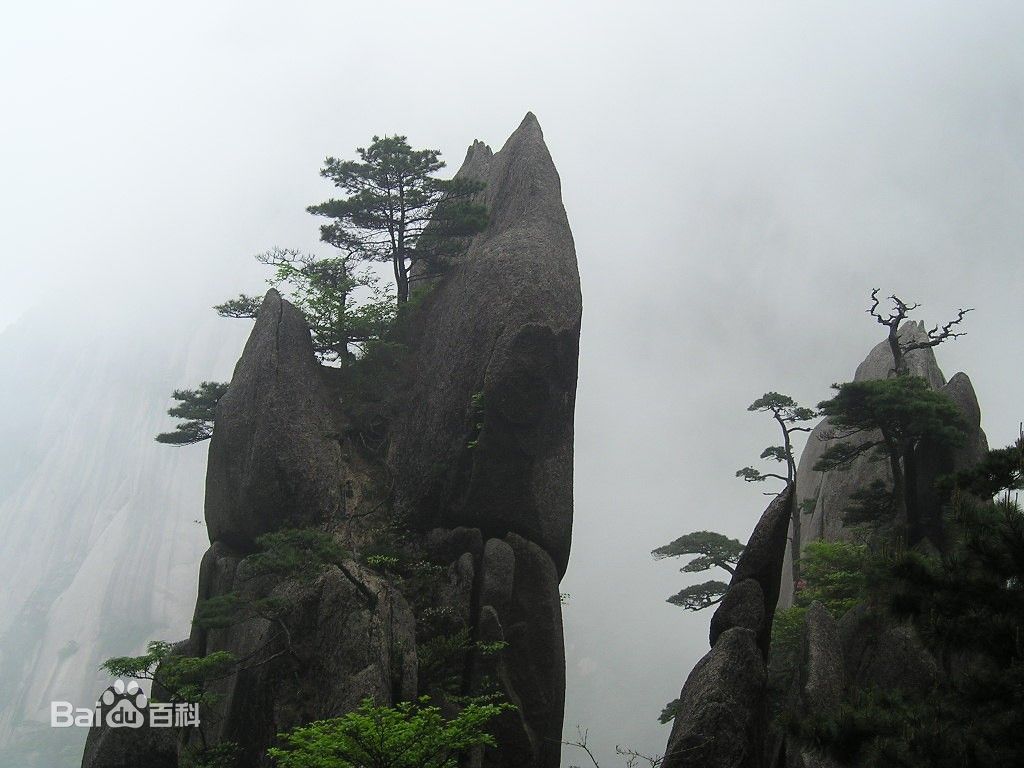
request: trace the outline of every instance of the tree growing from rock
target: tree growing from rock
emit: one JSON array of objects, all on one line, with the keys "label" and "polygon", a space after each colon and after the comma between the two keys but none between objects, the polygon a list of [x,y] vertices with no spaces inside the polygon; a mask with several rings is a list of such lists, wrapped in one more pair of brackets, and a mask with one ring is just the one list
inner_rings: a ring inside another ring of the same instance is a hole
[{"label": "tree growing from rock", "polygon": [[375,136],[368,147],[357,149],[359,161],[327,157],[320,173],[347,195],[308,207],[308,212],[333,220],[321,226],[321,239],[343,251],[347,256],[358,261],[391,263],[399,305],[409,300],[412,282],[437,273],[444,261],[463,249],[468,237],[482,230],[488,222],[486,207],[474,201],[474,195],[484,187],[481,183],[465,179],[442,180],[434,175],[445,166],[437,149],[413,150],[405,136]]},{"label": "tree growing from rock", "polygon": [[989,453],[977,466],[952,478],[953,504],[948,519],[948,549],[940,556],[910,550],[884,562],[887,573],[867,579],[870,609],[886,621],[908,622],[922,646],[915,654],[937,660],[939,673],[931,684],[870,688],[848,685],[838,706],[830,710],[816,710],[792,720],[791,730],[802,742],[826,753],[829,757],[865,767],[956,768],[963,766],[1007,766],[1024,764],[1024,645],[1021,641],[1021,627],[1024,623],[1024,516],[1014,496],[1024,482],[1024,441]]},{"label": "tree growing from rock", "polygon": [[887,462],[892,479],[892,514],[896,520],[906,520],[907,541],[912,545],[922,538],[924,521],[916,503],[914,452],[925,441],[935,445],[956,446],[964,440],[962,417],[957,407],[947,396],[930,388],[922,378],[908,375],[901,375],[891,379],[849,382],[835,387],[837,395],[819,404],[820,413],[828,417],[833,428],[824,435],[837,443],[825,451],[814,467],[817,472],[847,468],[862,455]]},{"label": "tree growing from rock", "polygon": [[[716,532],[698,531],[680,537],[668,544],[653,550],[651,554],[656,560],[689,555],[697,555],[679,570],[685,573],[703,572],[714,568],[720,568],[731,575],[735,574],[735,566],[743,550],[743,545],[737,540]],[[698,611],[719,603],[728,589],[728,584],[716,579],[687,587],[667,599],[667,602],[687,610]]]},{"label": "tree growing from rock", "polygon": [[905,301],[895,294],[889,297],[893,307],[887,315],[880,310],[879,289],[873,289],[867,312],[888,330],[887,339],[893,359],[890,377],[884,380],[856,381],[832,386],[838,392],[833,398],[819,403],[819,411],[829,419],[833,428],[821,436],[836,443],[826,450],[814,467],[816,471],[847,469],[862,455],[887,462],[892,480],[891,503],[887,503],[882,488],[877,485],[860,489],[849,514],[851,520],[876,524],[905,520],[905,539],[914,545],[926,535],[925,511],[919,509],[916,500],[916,451],[923,443],[950,448],[961,444],[965,436],[961,413],[949,398],[931,388],[925,380],[910,374],[907,355],[916,350],[928,349],[964,335],[958,328],[971,308],[961,308],[953,320],[925,331],[924,337],[900,336],[900,326],[920,304]]},{"label": "tree growing from rock", "polygon": [[[323,361],[352,361],[355,352],[364,348],[366,344],[382,339],[395,317],[394,297],[381,286],[378,278],[369,269],[358,273],[354,270],[348,257],[321,258],[293,249],[276,247],[255,256],[257,261],[274,269],[274,276],[267,282],[302,312],[310,329],[315,353]],[[231,318],[255,318],[263,298],[241,294],[213,308],[220,316]]]},{"label": "tree growing from rock", "polygon": [[925,338],[912,339],[900,337],[899,330],[904,321],[912,312],[920,307],[920,303],[908,302],[894,294],[888,298],[892,303],[892,308],[887,314],[880,311],[879,288],[871,291],[871,306],[866,310],[877,322],[887,328],[887,339],[894,363],[891,373],[895,375],[907,375],[909,371],[906,357],[911,351],[932,348],[944,342],[965,335],[957,329],[971,308],[960,308],[957,312],[957,317],[941,326],[937,325],[925,332]]},{"label": "tree growing from rock", "polygon": [[168,415],[184,420],[177,424],[173,432],[157,434],[156,442],[178,446],[195,444],[209,439],[212,435],[214,425],[216,404],[228,389],[228,383],[203,381],[197,389],[184,389],[174,390],[172,397],[180,403],[167,411]]},{"label": "tree growing from rock", "polygon": [[[748,411],[766,413],[770,414],[777,423],[783,436],[783,446],[769,446],[762,451],[759,458],[772,460],[786,464],[786,476],[775,473],[763,473],[750,465],[737,471],[735,475],[749,482],[762,482],[769,479],[778,479],[789,485],[795,482],[797,468],[792,439],[794,433],[811,431],[811,427],[801,425],[815,418],[818,414],[812,409],[800,406],[791,396],[774,392],[767,392],[748,406]],[[793,494],[790,513],[792,524],[791,550],[792,576],[795,584],[798,580],[801,549],[799,507]]]}]

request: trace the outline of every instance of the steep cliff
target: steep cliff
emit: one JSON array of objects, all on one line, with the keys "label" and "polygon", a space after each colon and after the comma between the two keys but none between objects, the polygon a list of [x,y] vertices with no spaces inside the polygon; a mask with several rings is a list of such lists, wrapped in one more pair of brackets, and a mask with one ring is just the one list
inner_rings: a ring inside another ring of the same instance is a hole
[{"label": "steep cliff", "polygon": [[768,728],[767,688],[767,668],[772,621],[778,599],[778,585],[782,572],[793,488],[788,488],[770,503],[757,524],[737,564],[727,592],[711,621],[710,650],[695,666],[680,692],[678,711],[665,751],[663,768],[760,768],[763,764]]},{"label": "steep cliff", "polygon": [[[558,767],[565,678],[559,582],[568,558],[572,518],[572,437],[581,300],[574,246],[560,195],[560,183],[535,117],[530,113],[498,154],[476,141],[458,174],[486,182],[481,195],[490,212],[490,224],[401,317],[386,364],[371,362],[375,384],[370,392],[357,374],[318,365],[302,315],[272,290],[264,301],[227,393],[219,403],[207,474],[206,516],[211,545],[200,566],[197,617],[214,597],[254,604],[269,599],[280,609],[221,626],[197,623],[175,652],[197,657],[225,650],[246,662],[209,687],[218,696],[202,726],[207,742],[236,741],[246,766],[268,766],[265,750],[283,729],[350,711],[365,697],[386,704],[426,694],[454,713],[463,696],[495,691],[517,706],[493,724],[499,747],[472,755],[474,765]],[[307,580],[269,577],[252,566],[260,535],[299,528],[317,531],[346,551]],[[106,729],[93,729],[83,764],[92,768],[125,765],[123,738]],[[153,760],[167,759],[168,743],[154,744],[143,728],[137,746]]]}]

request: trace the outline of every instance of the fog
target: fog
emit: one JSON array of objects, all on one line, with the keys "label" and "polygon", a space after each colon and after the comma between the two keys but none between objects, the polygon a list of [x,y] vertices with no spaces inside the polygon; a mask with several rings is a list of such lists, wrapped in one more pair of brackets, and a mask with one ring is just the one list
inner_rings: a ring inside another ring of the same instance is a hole
[{"label": "fog", "polygon": [[[454,168],[477,137],[498,148],[528,109],[537,114],[559,171],[583,280],[584,312],[578,397],[573,555],[563,586],[568,670],[566,733],[582,724],[609,768],[615,743],[653,753],[663,749],[669,730],[655,719],[707,646],[708,614],[689,614],[663,601],[687,582],[674,562],[653,563],[648,551],[687,531],[708,528],[745,539],[765,502],[762,492],[732,477],[776,439],[770,424],[745,410],[752,399],[773,388],[813,405],[852,370],[882,334],[864,311],[873,286],[922,302],[921,319],[942,322],[968,305],[967,336],[937,351],[947,377],[962,369],[974,380],[991,444],[1010,443],[1020,422],[1024,265],[1024,7],[1015,2],[793,3],[598,2],[250,3],[37,3],[6,7],[0,27],[0,168],[0,330],[44,316],[74,336],[95,327],[174,343],[214,301],[262,286],[252,255],[273,245],[317,249],[317,223],[303,209],[329,194],[317,172],[324,155],[348,156],[375,134],[403,132],[414,146],[439,147]],[[5,374],[46,361],[55,348],[43,344],[1,364]],[[229,359],[240,349],[238,326],[222,320]],[[13,453],[25,435],[12,432],[1,437]],[[564,765],[584,759],[567,749]]]}]

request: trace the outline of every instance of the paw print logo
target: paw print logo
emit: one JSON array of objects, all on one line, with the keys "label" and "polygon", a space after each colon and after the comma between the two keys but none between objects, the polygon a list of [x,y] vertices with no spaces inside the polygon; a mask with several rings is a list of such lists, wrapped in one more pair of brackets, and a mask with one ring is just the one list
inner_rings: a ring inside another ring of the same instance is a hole
[{"label": "paw print logo", "polygon": [[132,679],[127,685],[119,678],[115,683],[104,691],[100,698],[99,706],[103,723],[112,728],[141,728],[146,722],[146,712],[148,705],[147,697],[136,681]]}]

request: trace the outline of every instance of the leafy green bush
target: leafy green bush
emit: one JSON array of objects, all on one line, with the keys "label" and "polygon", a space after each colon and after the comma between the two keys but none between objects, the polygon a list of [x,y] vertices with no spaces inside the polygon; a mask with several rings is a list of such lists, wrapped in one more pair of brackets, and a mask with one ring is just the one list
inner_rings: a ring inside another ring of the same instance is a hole
[{"label": "leafy green bush", "polygon": [[496,745],[494,739],[485,729],[488,722],[513,706],[505,703],[470,702],[454,717],[446,720],[438,707],[431,705],[427,696],[416,702],[402,702],[392,707],[375,705],[370,699],[364,700],[358,709],[341,717],[316,722],[279,735],[283,746],[271,748],[268,753],[280,768],[456,768],[460,755],[472,747]]}]

